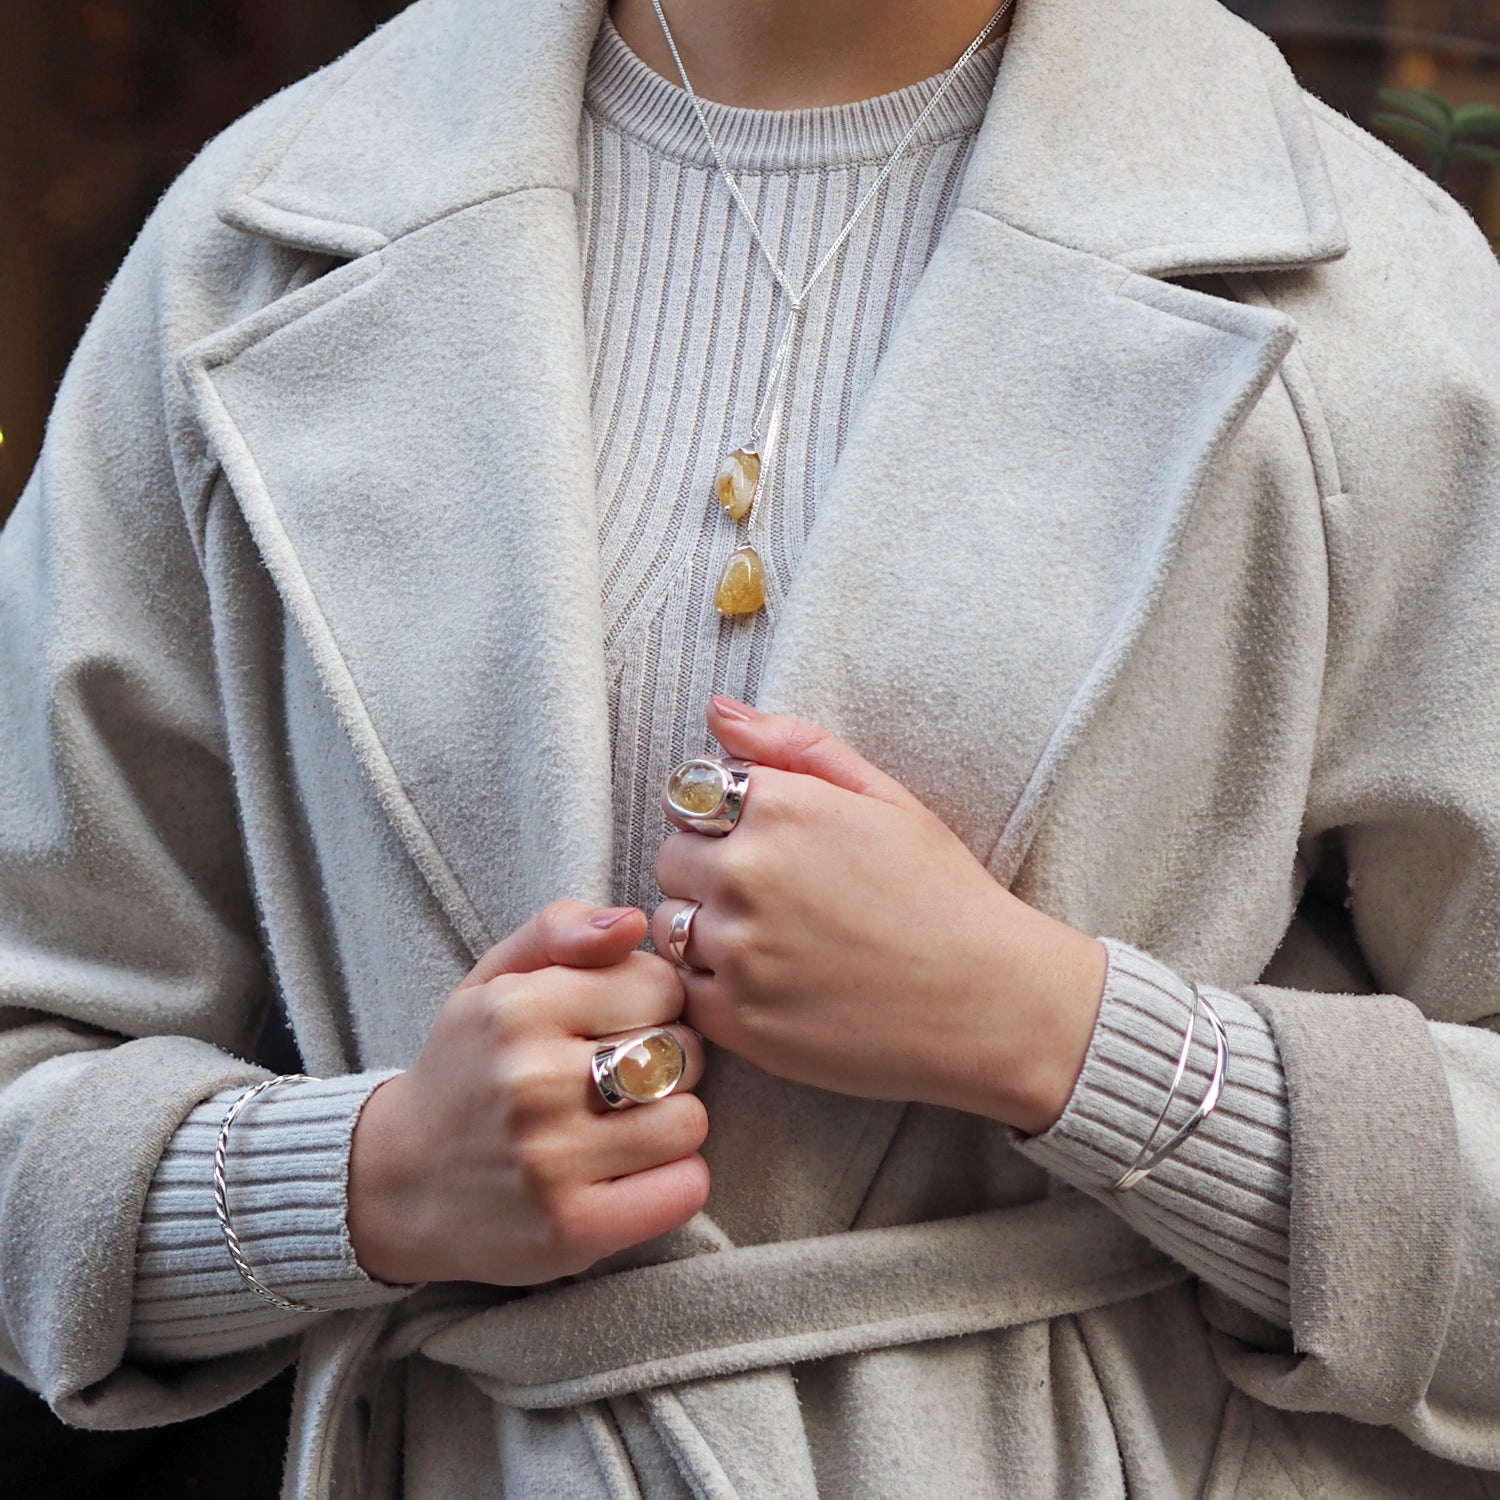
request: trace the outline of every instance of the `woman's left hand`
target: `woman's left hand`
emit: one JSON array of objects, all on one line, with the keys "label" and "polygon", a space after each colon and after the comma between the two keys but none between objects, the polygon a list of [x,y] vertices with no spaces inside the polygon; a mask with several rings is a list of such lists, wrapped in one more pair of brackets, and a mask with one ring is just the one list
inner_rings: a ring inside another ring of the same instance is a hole
[{"label": "woman's left hand", "polygon": [[711,702],[707,723],[727,755],[754,762],[742,816],[726,838],[674,833],[660,849],[655,872],[666,897],[652,924],[654,946],[665,955],[670,918],[689,901],[701,902],[687,946],[685,1021],[713,1041],[777,1076],[850,1095],[930,1103],[981,1114],[1038,1134],[1061,1115],[1078,1077],[1097,1017],[1107,962],[1102,944],[1020,901],[994,880],[952,831],[900,784],[803,719],[763,715],[730,699]]}]

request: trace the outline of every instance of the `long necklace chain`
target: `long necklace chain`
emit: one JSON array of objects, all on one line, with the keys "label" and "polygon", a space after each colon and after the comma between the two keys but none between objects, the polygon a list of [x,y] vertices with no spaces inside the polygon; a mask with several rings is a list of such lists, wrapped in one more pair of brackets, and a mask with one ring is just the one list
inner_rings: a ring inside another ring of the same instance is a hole
[{"label": "long necklace chain", "polygon": [[651,2],[680,78],[718,170],[776,282],[788,300],[790,311],[798,314],[809,293],[826,272],[899,161],[951,87],[1012,6],[1015,0],[1005,0],[960,56],[894,148],[836,236],[812,270],[799,293],[793,288],[785,271],[766,240],[743,193],[727,165],[700,98],[692,86],[660,0]]},{"label": "long necklace chain", "polygon": [[[714,483],[715,498],[734,522],[749,520],[752,532],[761,522],[766,505],[762,499],[775,461],[784,404],[783,393],[791,349],[808,296],[833,263],[899,161],[960,75],[1015,2],[1005,0],[953,65],[897,143],[799,290],[795,287],[767,241],[735,177],[729,169],[702,102],[690,80],[660,0],[650,0],[681,81],[700,126],[715,165],[785,301],[785,319],[749,441],[723,458]],[[765,603],[765,568],[754,546],[747,544],[737,548],[726,561],[715,594],[715,606],[722,616],[754,615]]]}]

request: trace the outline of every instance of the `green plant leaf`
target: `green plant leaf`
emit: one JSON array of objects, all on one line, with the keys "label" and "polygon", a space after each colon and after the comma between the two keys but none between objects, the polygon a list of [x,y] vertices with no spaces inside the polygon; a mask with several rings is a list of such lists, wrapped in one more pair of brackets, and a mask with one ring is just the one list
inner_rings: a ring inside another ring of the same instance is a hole
[{"label": "green plant leaf", "polygon": [[1451,120],[1453,112],[1453,104],[1446,98],[1432,89],[1420,88],[1412,91],[1412,95],[1423,100],[1442,113],[1446,119]]},{"label": "green plant leaf", "polygon": [[1381,102],[1423,121],[1436,131],[1445,134],[1451,127],[1453,112],[1445,99],[1428,91],[1407,91],[1388,89],[1382,89],[1377,92]]},{"label": "green plant leaf", "polygon": [[1426,124],[1403,116],[1384,113],[1378,113],[1373,118],[1373,123],[1385,130],[1397,135],[1401,135],[1435,149],[1440,148],[1444,143],[1444,138]]},{"label": "green plant leaf", "polygon": [[1454,112],[1454,124],[1455,134],[1469,136],[1500,135],[1500,108],[1486,102],[1474,102],[1459,106]]},{"label": "green plant leaf", "polygon": [[1490,164],[1500,164],[1500,147],[1471,142],[1458,142],[1453,148],[1452,154],[1456,158]]}]

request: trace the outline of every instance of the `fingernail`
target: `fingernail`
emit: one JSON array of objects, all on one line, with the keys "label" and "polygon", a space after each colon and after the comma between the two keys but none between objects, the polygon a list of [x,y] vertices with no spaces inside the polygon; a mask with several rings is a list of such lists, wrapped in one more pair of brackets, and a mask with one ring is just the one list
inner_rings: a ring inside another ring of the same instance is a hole
[{"label": "fingernail", "polygon": [[758,710],[740,701],[724,695],[714,695],[711,700],[714,709],[721,717],[734,721],[749,722],[759,717]]},{"label": "fingernail", "polygon": [[589,924],[601,929],[609,929],[628,916],[636,909],[632,907],[600,909],[593,912],[588,919]]}]

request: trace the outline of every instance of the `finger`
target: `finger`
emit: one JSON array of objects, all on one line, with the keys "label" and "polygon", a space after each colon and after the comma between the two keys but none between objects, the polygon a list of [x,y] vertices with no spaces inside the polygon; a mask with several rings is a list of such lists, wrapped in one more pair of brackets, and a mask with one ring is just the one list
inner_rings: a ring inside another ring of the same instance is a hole
[{"label": "finger", "polygon": [[[718,887],[718,871],[724,856],[727,841],[689,832],[677,832],[668,836],[659,848],[655,864],[656,881],[665,896],[682,899],[707,899]],[[654,934],[658,929],[653,921],[651,930]]]},{"label": "finger", "polygon": [[[903,785],[857,754],[854,750],[813,723],[797,717],[765,714],[730,697],[714,696],[708,704],[707,725],[727,755],[787,771],[813,776],[845,789],[901,806],[921,804]],[[754,797],[754,775],[752,771],[749,797]]]},{"label": "finger", "polygon": [[686,1092],[646,1105],[611,1113],[609,1117],[590,1122],[585,1139],[583,1160],[594,1182],[613,1180],[669,1163],[697,1153],[707,1138],[709,1126],[708,1114],[700,1099]]},{"label": "finger", "polygon": [[[596,1047],[611,1042],[616,1042],[654,1028],[647,1025],[582,1042],[579,1048],[578,1076],[584,1081],[584,1099],[591,1112],[604,1114],[629,1113],[642,1109],[654,1109],[666,1100],[655,1101],[649,1105],[628,1105],[613,1111],[603,1098],[593,1080],[591,1066]],[[671,1032],[682,1048],[684,1057],[684,1072],[671,1097],[692,1091],[702,1079],[706,1064],[703,1040],[690,1028],[680,1024],[670,1024],[659,1028]]]},{"label": "finger", "polygon": [[504,973],[530,973],[556,964],[588,969],[618,964],[645,936],[646,916],[636,908],[597,908],[581,901],[563,900],[549,904],[509,936],[488,949],[460,987],[482,984]]},{"label": "finger", "polygon": [[734,999],[731,990],[720,975],[710,972],[682,971],[682,978],[687,997],[681,1022],[692,1029],[706,1044],[732,1052],[742,1052],[744,1041],[742,1026],[744,1012]]},{"label": "finger", "polygon": [[540,1008],[546,1022],[571,1036],[588,1040],[630,1031],[642,1031],[674,1022],[680,1017],[685,998],[677,968],[656,955],[634,951],[618,964],[603,970],[554,968],[518,983],[525,985],[524,1004]]},{"label": "finger", "polygon": [[583,1190],[578,1200],[573,1227],[581,1239],[597,1248],[597,1259],[654,1238],[683,1224],[704,1208],[709,1193],[709,1172],[702,1156],[694,1155],[609,1181],[600,1181]]},{"label": "finger", "polygon": [[[670,898],[658,906],[651,920],[651,940],[655,951],[670,962],[679,963],[691,970],[706,971],[712,967],[701,956],[701,941],[697,928],[702,915],[699,902]],[[680,960],[671,948],[671,924],[674,917],[690,908],[697,908],[689,926],[689,936]]]}]

